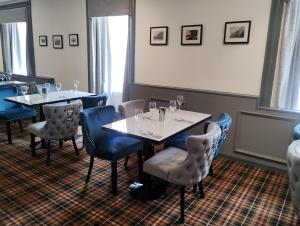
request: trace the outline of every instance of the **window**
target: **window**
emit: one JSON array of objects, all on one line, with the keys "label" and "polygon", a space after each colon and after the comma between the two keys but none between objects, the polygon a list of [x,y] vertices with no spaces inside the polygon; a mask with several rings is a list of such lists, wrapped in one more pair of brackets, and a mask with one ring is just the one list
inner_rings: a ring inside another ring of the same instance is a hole
[{"label": "window", "polygon": [[287,1],[281,0],[273,0],[270,21],[267,47],[266,52],[263,78],[262,83],[260,101],[261,106],[292,111],[300,111],[300,30],[300,0],[291,0]]},{"label": "window", "polygon": [[14,74],[27,75],[27,61],[26,57],[27,41],[26,36],[27,38],[27,26],[26,22],[21,22],[19,23],[5,23],[1,24],[1,35],[2,39],[1,41],[2,45],[3,59],[3,64],[6,71]]},{"label": "window", "polygon": [[108,96],[108,103],[117,107],[122,101],[123,84],[124,80],[126,59],[128,39],[128,15],[124,16],[113,16],[92,18],[90,27],[91,43],[90,49],[92,66],[91,70],[92,78],[92,92],[99,93],[105,92]]}]

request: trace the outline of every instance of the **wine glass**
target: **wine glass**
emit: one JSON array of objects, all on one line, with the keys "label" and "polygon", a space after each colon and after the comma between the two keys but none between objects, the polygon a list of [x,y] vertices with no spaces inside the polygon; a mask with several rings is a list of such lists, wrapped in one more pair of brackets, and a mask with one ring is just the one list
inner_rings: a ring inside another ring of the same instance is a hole
[{"label": "wine glass", "polygon": [[58,97],[60,97],[60,92],[62,88],[62,84],[60,83],[56,83],[56,89],[58,93]]},{"label": "wine glass", "polygon": [[170,100],[169,104],[169,108],[171,112],[174,112],[175,111],[177,106],[176,101],[177,100]]},{"label": "wine glass", "polygon": [[149,110],[151,114],[151,119],[155,118],[154,117],[154,114],[156,110],[156,102],[149,102]]},{"label": "wine glass", "polygon": [[47,90],[47,94],[50,90],[50,86],[51,87],[50,83],[45,83],[45,87]]},{"label": "wine glass", "polygon": [[79,84],[79,80],[74,80],[74,85],[76,93],[77,92]]},{"label": "wine glass", "polygon": [[28,86],[21,86],[20,89],[21,92],[24,97],[25,97],[26,93],[27,95],[28,90]]},{"label": "wine glass", "polygon": [[183,96],[182,95],[178,95],[177,98],[177,103],[179,107],[179,111],[181,108],[181,106],[183,102]]},{"label": "wine glass", "polygon": [[143,116],[143,109],[135,109],[135,117],[137,120],[141,120]]},{"label": "wine glass", "polygon": [[11,81],[12,77],[12,73],[8,73],[7,75],[9,82]]}]

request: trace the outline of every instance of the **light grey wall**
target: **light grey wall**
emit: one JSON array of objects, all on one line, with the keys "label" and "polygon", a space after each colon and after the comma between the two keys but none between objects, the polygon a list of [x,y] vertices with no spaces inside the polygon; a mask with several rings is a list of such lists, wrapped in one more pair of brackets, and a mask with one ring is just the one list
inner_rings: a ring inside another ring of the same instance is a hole
[{"label": "light grey wall", "polygon": [[[214,115],[212,120],[216,120],[220,112],[227,112],[233,117],[233,123],[227,139],[222,149],[222,154],[227,157],[239,160],[273,169],[282,170],[286,171],[285,157],[288,144],[292,141],[292,128],[299,119],[299,115],[295,113],[289,113],[261,110],[257,110],[257,97],[253,96],[237,95],[222,93],[170,88],[137,84],[131,84],[129,88],[129,95],[130,99],[134,99],[141,98],[147,101],[151,98],[155,99],[160,105],[166,105],[168,100],[175,99],[178,94],[184,95],[185,104],[184,109],[206,113]],[[193,129],[193,133],[202,133],[203,129],[200,127]]]}]

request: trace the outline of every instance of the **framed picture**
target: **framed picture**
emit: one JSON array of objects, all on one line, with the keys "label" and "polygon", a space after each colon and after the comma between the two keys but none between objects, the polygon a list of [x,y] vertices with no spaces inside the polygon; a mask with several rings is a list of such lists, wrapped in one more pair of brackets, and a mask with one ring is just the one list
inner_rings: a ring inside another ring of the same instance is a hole
[{"label": "framed picture", "polygon": [[72,46],[79,46],[79,38],[78,34],[69,34],[69,45]]},{"label": "framed picture", "polygon": [[40,35],[39,38],[39,45],[43,47],[47,47],[48,46],[48,42],[47,37],[46,35]]},{"label": "framed picture", "polygon": [[203,25],[186,25],[181,27],[181,45],[202,45],[202,37]]},{"label": "framed picture", "polygon": [[168,27],[166,26],[162,26],[160,27],[150,27],[150,45],[167,45],[168,43]]},{"label": "framed picture", "polygon": [[61,35],[53,35],[52,38],[53,44],[53,48],[56,49],[63,49],[63,36]]},{"label": "framed picture", "polygon": [[226,22],[225,25],[224,40],[224,44],[248,44],[249,42],[250,35],[251,21],[236,21],[234,22]]}]

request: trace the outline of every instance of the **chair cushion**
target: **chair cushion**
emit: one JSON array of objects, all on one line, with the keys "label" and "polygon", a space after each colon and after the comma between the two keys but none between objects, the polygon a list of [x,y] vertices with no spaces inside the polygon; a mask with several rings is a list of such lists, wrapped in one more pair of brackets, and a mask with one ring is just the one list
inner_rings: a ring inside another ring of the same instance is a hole
[{"label": "chair cushion", "polygon": [[136,152],[139,150],[142,150],[142,142],[137,139],[126,136],[113,134],[104,132],[102,136],[97,138],[96,142],[95,140],[96,148],[94,154],[97,157],[108,160],[113,161],[126,157],[126,156]]},{"label": "chair cushion", "polygon": [[4,111],[0,111],[0,119],[3,120],[9,121],[14,120],[22,119],[36,116],[36,112],[35,110],[30,108],[25,108],[20,107],[16,108],[11,108]]},{"label": "chair cushion", "polygon": [[35,136],[42,137],[42,130],[46,123],[46,121],[42,121],[44,122],[40,122],[29,125],[27,129],[30,134],[34,134]]},{"label": "chair cushion", "polygon": [[179,167],[180,164],[187,158],[188,152],[185,151],[174,147],[170,147],[156,154],[151,158],[146,161],[143,166],[143,171],[147,173],[162,179],[168,181],[169,172]]}]

